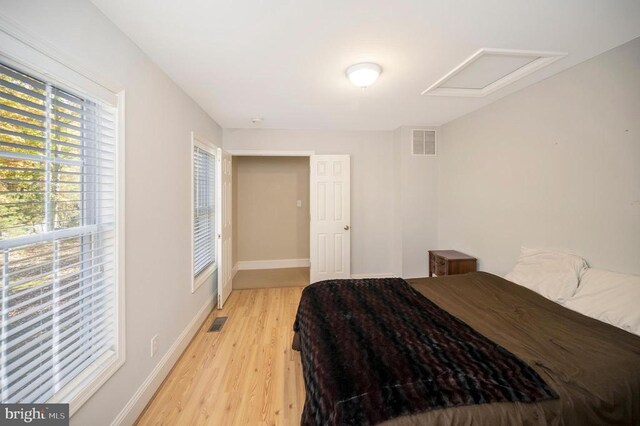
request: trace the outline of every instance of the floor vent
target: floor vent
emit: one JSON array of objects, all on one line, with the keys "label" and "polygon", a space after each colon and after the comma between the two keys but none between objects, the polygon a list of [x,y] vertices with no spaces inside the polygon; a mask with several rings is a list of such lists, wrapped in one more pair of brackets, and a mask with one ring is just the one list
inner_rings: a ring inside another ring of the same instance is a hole
[{"label": "floor vent", "polygon": [[215,318],[211,326],[208,331],[209,332],[219,332],[222,328],[226,321],[228,317],[224,316],[226,317],[219,317]]}]

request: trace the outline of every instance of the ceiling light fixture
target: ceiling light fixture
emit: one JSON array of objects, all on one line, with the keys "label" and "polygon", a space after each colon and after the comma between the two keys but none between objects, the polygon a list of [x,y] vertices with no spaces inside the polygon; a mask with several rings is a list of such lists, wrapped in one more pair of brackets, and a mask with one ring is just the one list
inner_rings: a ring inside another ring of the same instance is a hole
[{"label": "ceiling light fixture", "polygon": [[346,74],[353,84],[362,88],[366,88],[375,82],[383,70],[380,65],[373,63],[360,63],[347,67]]}]

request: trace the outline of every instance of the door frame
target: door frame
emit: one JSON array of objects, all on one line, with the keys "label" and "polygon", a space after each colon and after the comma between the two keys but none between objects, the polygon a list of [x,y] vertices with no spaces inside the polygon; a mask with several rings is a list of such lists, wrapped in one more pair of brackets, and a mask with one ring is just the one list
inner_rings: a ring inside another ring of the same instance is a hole
[{"label": "door frame", "polygon": [[[219,265],[217,273],[217,305],[218,309],[222,309],[224,304],[232,292],[233,266],[231,263],[233,240],[233,218],[226,215],[232,215],[232,203],[233,199],[232,190],[233,181],[232,176],[232,160],[233,156],[221,148],[219,150],[217,174],[216,178],[217,198],[218,201],[216,210],[217,230],[216,236],[217,242],[217,249]],[[228,175],[231,181],[231,186],[228,190],[227,198],[231,206],[227,206],[224,201],[225,190],[224,187],[225,163],[225,156],[229,159],[228,168]],[[225,255],[225,244],[226,234],[224,233],[225,225],[224,220],[226,217],[229,221],[229,226],[231,234],[230,247]],[[225,292],[227,282],[229,289],[228,293]],[[225,271],[228,275],[228,280],[225,280]]]},{"label": "door frame", "polygon": [[302,157],[306,156],[309,157],[317,153],[314,151],[293,151],[262,150],[228,150],[226,152],[233,156],[257,156],[280,157]]},{"label": "door frame", "polygon": [[[310,157],[317,154],[312,150],[228,150],[227,153],[234,157],[250,156],[267,157],[309,157],[309,167],[310,165]],[[237,264],[232,266],[232,280],[237,272]],[[309,190],[311,190],[311,183],[309,180]]]},{"label": "door frame", "polygon": [[[310,168],[311,166],[311,156],[316,155],[316,151],[312,150],[250,150],[252,149],[244,150],[238,150],[230,149],[225,152],[230,155],[233,161],[233,157],[252,156],[277,157],[308,157]],[[231,281],[237,271],[236,265],[232,265]],[[311,179],[309,179],[309,190],[311,195]],[[312,239],[310,237],[310,251],[311,249],[311,243]],[[328,155],[340,155],[338,154],[325,154]],[[309,221],[311,222],[311,217],[309,217]],[[232,238],[236,236],[232,236]]]}]

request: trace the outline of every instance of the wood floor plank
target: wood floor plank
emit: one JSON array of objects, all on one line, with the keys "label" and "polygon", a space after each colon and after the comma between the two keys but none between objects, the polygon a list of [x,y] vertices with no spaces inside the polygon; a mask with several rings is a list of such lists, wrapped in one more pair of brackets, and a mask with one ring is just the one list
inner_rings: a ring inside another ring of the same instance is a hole
[{"label": "wood floor plank", "polygon": [[[157,425],[299,425],[305,394],[299,353],[291,349],[293,322],[303,287],[234,290],[223,310],[213,310],[136,423],[141,426]],[[229,316],[221,332],[207,332],[210,325],[217,316]]]},{"label": "wood floor plank", "polygon": [[232,285],[234,290],[265,288],[292,287],[307,286],[310,282],[310,267],[302,267],[300,268],[265,269],[257,270],[242,270],[238,271],[233,279]]}]

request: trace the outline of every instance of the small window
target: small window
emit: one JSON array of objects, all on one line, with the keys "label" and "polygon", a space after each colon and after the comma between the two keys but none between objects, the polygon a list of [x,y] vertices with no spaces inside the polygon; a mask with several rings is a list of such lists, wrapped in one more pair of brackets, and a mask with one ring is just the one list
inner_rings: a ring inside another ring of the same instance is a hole
[{"label": "small window", "polygon": [[192,291],[198,288],[211,274],[216,267],[216,231],[215,208],[216,194],[215,190],[216,178],[216,149],[195,137],[193,141],[193,274]]},{"label": "small window", "polygon": [[76,410],[87,389],[93,389],[124,362],[119,315],[121,296],[118,262],[120,236],[117,149],[118,122],[116,106],[57,85],[23,70],[0,64],[0,249],[1,315],[0,366],[2,403],[37,403],[56,402],[71,403],[71,413]]}]

